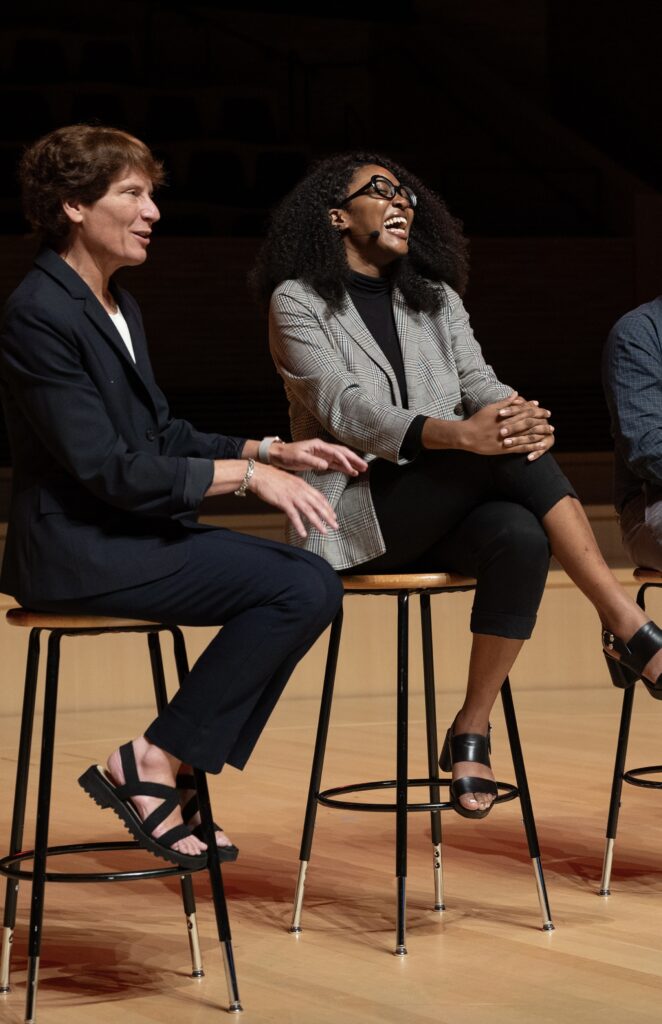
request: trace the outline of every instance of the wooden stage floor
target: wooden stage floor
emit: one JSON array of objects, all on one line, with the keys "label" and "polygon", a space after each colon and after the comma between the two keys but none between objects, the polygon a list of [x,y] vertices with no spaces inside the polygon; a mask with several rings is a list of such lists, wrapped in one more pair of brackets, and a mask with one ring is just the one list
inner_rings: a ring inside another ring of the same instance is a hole
[{"label": "wooden stage floor", "polygon": [[[451,812],[444,816],[446,913],[434,913],[428,816],[410,816],[407,958],[394,958],[393,817],[361,814],[320,808],[300,937],[287,933],[298,864],[298,845],[317,710],[316,700],[290,700],[280,705],[246,772],[228,771],[211,782],[216,814],[241,849],[241,858],[225,874],[245,1024],[374,1024],[386,1022],[414,1024],[645,1024],[662,1018],[662,794],[626,787],[610,899],[597,896],[620,695],[605,682],[598,690],[515,693],[556,932],[543,934],[532,873],[516,802],[499,807],[484,822],[468,822]],[[188,947],[177,881],[48,887],[38,1009],[40,1024],[134,1024],[163,1020],[202,1024],[225,1020],[226,988],[204,876],[195,879],[206,977],[199,982],[188,977]],[[81,770],[146,725],[150,712],[64,712],[60,718],[51,842],[123,838],[117,818],[96,808],[75,783]],[[325,785],[392,776],[394,733],[392,700],[339,696],[332,723]],[[630,766],[658,763],[662,708],[642,691],[635,704]],[[23,1020],[28,891],[22,886],[11,993],[0,999],[0,1020],[12,1024]],[[16,718],[0,718],[0,779],[7,795],[12,791],[17,737]],[[410,773],[425,775],[423,717],[414,703]],[[499,779],[512,780],[501,712],[494,716],[494,759]],[[443,725],[456,711],[457,695],[442,694]],[[2,804],[1,836],[9,837],[10,796]]]}]

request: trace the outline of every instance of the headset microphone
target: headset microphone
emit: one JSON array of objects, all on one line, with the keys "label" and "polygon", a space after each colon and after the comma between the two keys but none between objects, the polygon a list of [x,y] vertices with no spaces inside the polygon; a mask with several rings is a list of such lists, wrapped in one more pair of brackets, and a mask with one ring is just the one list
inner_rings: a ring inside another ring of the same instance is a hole
[{"label": "headset microphone", "polygon": [[373,231],[369,233],[368,237],[374,239],[378,238],[380,235],[380,231],[378,230],[373,230]]}]

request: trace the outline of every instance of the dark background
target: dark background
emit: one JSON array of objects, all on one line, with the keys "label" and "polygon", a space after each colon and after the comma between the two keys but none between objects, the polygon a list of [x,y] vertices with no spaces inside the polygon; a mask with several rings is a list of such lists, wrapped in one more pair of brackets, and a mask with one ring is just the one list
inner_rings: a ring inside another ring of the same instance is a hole
[{"label": "dark background", "polygon": [[[14,167],[24,145],[55,126],[91,119],[128,129],[143,138],[166,163],[169,184],[156,197],[163,214],[145,266],[122,277],[143,308],[156,372],[176,411],[205,428],[258,437],[288,430],[283,392],[268,355],[265,318],[247,293],[245,279],[272,206],[302,175],[312,159],[355,147],[381,150],[413,170],[444,197],[472,239],[472,276],[466,300],[478,338],[502,379],[553,409],[559,452],[604,452],[612,446],[599,381],[600,349],[614,319],[659,291],[662,227],[660,4],[635,0],[625,6],[574,0],[465,0],[368,4],[336,3],[302,9],[300,4],[139,2],[22,4],[1,16],[0,69],[3,134],[0,156],[0,291],[3,299],[28,268],[34,250],[20,212]],[[0,465],[10,462],[6,441],[0,432]]]}]

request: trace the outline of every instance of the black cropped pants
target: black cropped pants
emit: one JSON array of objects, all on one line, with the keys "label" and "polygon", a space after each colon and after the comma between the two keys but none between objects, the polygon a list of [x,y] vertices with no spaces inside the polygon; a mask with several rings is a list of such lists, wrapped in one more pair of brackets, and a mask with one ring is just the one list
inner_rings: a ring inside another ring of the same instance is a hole
[{"label": "black cropped pants", "polygon": [[130,617],[186,626],[220,625],[224,626],[196,661],[174,698],[145,732],[146,738],[182,761],[208,772],[218,773],[226,762],[243,769],[294,667],[334,617],[340,607],[343,593],[340,579],[325,561],[313,554],[282,544],[213,527],[190,533],[188,563],[170,576],[137,586],[78,600],[40,602],[41,610]]},{"label": "black cropped pants", "polygon": [[472,632],[526,640],[532,633],[548,570],[550,553],[548,540],[540,520],[562,497],[577,495],[551,455],[546,454],[531,463],[524,455],[484,456],[457,451],[425,452],[412,462],[401,467],[379,459],[370,466],[371,493],[386,546],[385,554],[347,571],[354,573],[385,573],[399,571],[453,571],[478,579],[471,619]]}]

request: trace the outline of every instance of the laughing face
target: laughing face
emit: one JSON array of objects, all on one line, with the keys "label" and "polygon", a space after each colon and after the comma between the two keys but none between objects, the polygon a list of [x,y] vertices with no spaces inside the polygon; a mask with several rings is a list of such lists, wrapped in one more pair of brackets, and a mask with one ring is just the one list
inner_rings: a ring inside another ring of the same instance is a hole
[{"label": "laughing face", "polygon": [[97,201],[89,205],[79,204],[64,206],[76,227],[78,240],[103,272],[111,275],[118,267],[139,265],[145,261],[153,226],[161,216],[152,198],[152,182],[140,171],[126,169],[110,185],[106,193]]},{"label": "laughing face", "polygon": [[[396,259],[407,254],[409,246],[409,237],[414,216],[414,211],[407,197],[397,192],[390,198],[383,196],[373,185],[341,207],[330,210],[331,225],[341,232],[349,265],[353,270],[373,276],[377,275]],[[393,186],[401,184],[398,178],[386,168],[375,165],[363,165],[356,170],[348,186],[347,195],[351,195],[365,186],[370,186],[371,178],[377,176]]]}]

